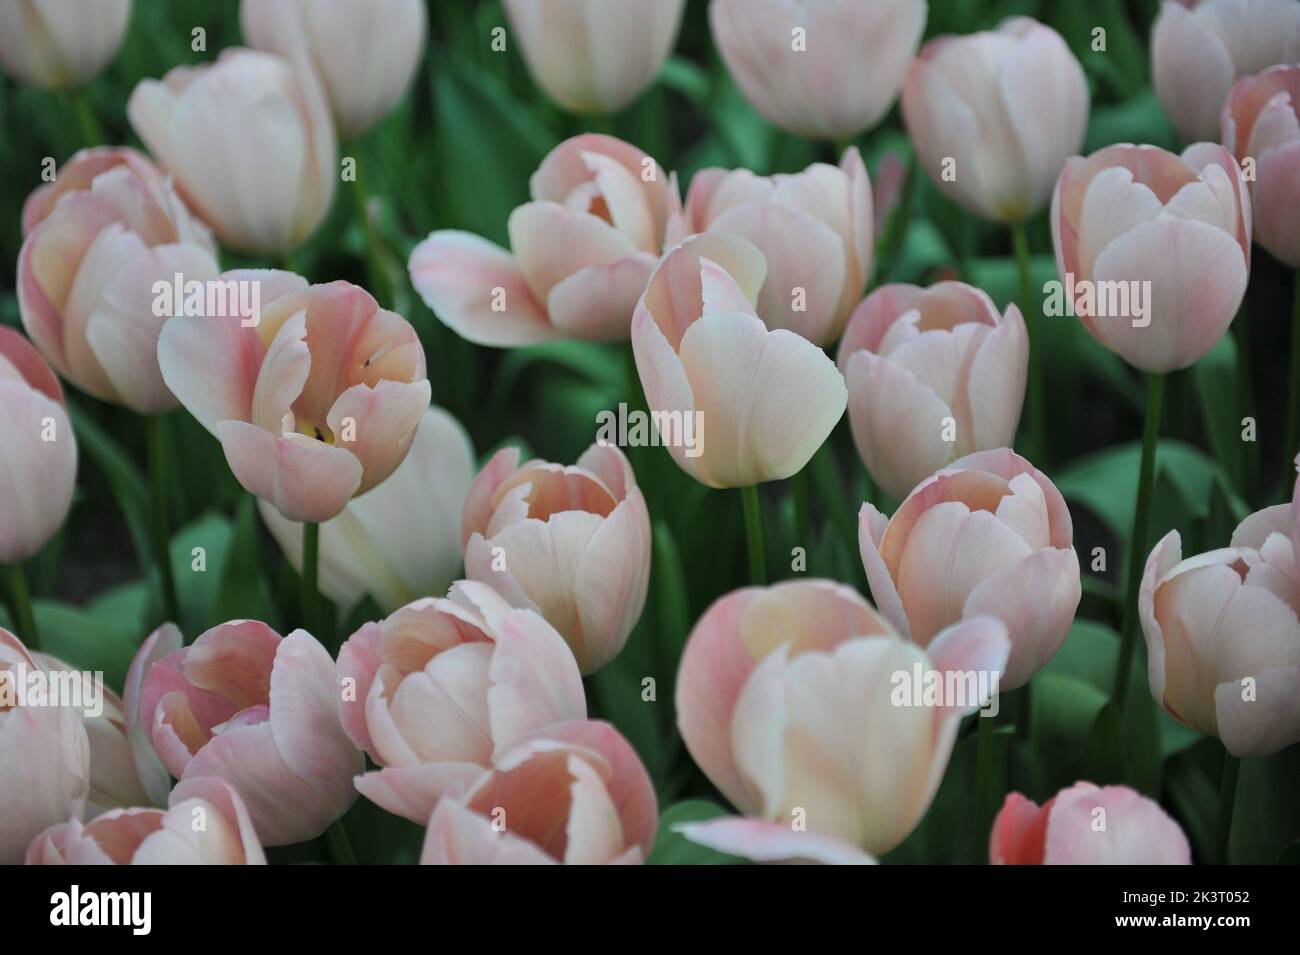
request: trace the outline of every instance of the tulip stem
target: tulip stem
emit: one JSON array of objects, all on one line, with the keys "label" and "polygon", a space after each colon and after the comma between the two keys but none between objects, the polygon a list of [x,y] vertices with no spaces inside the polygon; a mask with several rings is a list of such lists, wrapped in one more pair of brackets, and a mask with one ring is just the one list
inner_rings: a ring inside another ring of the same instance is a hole
[{"label": "tulip stem", "polygon": [[1040,468],[1046,464],[1046,450],[1044,404],[1041,365],[1041,325],[1042,310],[1033,294],[1029,247],[1024,223],[1012,226],[1012,238],[1019,278],[1020,292],[1020,304],[1027,329],[1029,344],[1028,379],[1028,424],[1031,456]]},{"label": "tulip stem", "polygon": [[805,551],[812,548],[808,480],[805,468],[796,473],[790,480],[795,515],[796,545],[805,548]]},{"label": "tulip stem", "polygon": [[145,419],[147,454],[150,479],[154,560],[159,573],[161,604],[165,620],[180,624],[179,607],[169,548],[169,535],[167,511],[166,476],[167,441],[165,419],[160,415],[149,415]]},{"label": "tulip stem", "polygon": [[741,492],[748,548],[750,577],[751,583],[757,585],[765,585],[767,581],[765,563],[760,506],[756,484],[740,488]]},{"label": "tulip stem", "polygon": [[1162,413],[1165,378],[1164,374],[1147,374],[1147,404],[1139,476],[1138,493],[1128,557],[1128,577],[1124,608],[1120,651],[1112,697],[1122,710],[1127,694],[1135,639],[1138,628],[1138,592],[1142,576],[1150,526],[1150,507],[1155,474],[1156,451]]},{"label": "tulip stem", "polygon": [[371,293],[383,308],[393,308],[393,293],[380,254],[380,237],[369,213],[369,201],[370,195],[363,167],[367,158],[362,153],[358,143],[356,148],[355,179],[352,190],[355,198],[357,219],[364,235],[367,278]]},{"label": "tulip stem", "polygon": [[330,824],[325,834],[325,840],[329,853],[336,865],[356,865],[357,861],[341,817]]},{"label": "tulip stem", "polygon": [[1287,424],[1283,449],[1283,476],[1281,495],[1283,500],[1289,499],[1291,489],[1296,480],[1295,456],[1300,450],[1300,269],[1294,277],[1293,306]]},{"label": "tulip stem", "polygon": [[994,814],[993,798],[994,790],[994,718],[977,712],[976,719],[977,729],[976,802],[977,815],[975,827],[977,846],[986,847],[980,851],[986,851]]},{"label": "tulip stem", "polygon": [[84,147],[88,148],[102,145],[105,141],[105,137],[87,95],[84,87],[72,91],[69,95],[80,131]]},{"label": "tulip stem", "polygon": [[21,563],[5,565],[5,574],[8,580],[9,601],[13,625],[17,634],[29,651],[39,651],[39,637],[31,604],[25,572]]},{"label": "tulip stem", "polygon": [[308,632],[317,637],[319,600],[318,581],[319,523],[303,523],[303,534],[301,581],[302,585],[302,625]]},{"label": "tulip stem", "polygon": [[881,265],[877,286],[887,284],[894,280],[904,244],[910,218],[910,210],[918,176],[918,159],[914,151],[909,158],[899,201],[886,222],[882,245],[882,253],[879,257]]},{"label": "tulip stem", "polygon": [[1228,856],[1230,837],[1238,785],[1238,778],[1240,766],[1240,758],[1228,753],[1225,749],[1218,808],[1214,864],[1228,864]]}]

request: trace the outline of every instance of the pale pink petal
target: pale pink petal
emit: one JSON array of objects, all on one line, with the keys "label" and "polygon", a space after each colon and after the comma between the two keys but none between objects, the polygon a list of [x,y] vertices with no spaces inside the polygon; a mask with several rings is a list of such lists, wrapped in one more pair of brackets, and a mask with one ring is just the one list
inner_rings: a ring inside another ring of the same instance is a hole
[{"label": "pale pink petal", "polygon": [[802,861],[833,865],[876,865],[876,859],[849,843],[808,830],[796,830],[788,823],[768,822],[740,817],[725,817],[704,822],[680,824],[673,829],[691,841],[716,851],[739,856],[759,862],[783,862]]}]

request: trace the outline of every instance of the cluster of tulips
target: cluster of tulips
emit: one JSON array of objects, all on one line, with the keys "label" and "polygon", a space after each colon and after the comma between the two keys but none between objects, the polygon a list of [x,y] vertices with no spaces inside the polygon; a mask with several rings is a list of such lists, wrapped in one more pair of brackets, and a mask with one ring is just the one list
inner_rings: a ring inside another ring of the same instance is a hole
[{"label": "cluster of tulips", "polygon": [[[340,862],[352,854],[339,820],[359,796],[426,829],[421,860],[428,863],[639,863],[650,854],[660,822],[654,786],[636,751],[612,724],[589,717],[584,681],[619,656],[645,608],[653,553],[651,516],[628,455],[599,440],[572,464],[527,459],[508,446],[479,467],[463,427],[432,401],[422,341],[408,321],[358,285],[295,275],[287,257],[321,226],[338,186],[339,146],[383,119],[407,89],[426,45],[423,0],[242,0],[243,48],[137,86],[126,112],[146,150],[104,145],[75,154],[25,202],[16,286],[24,334],[0,327],[0,545],[15,632],[0,629],[0,675],[76,670],[42,651],[21,570],[67,518],[79,461],[63,384],[151,419],[181,406],[209,431],[303,583],[301,627],[284,636],[258,620],[236,619],[196,635],[167,622],[141,641],[124,685],[95,717],[71,706],[0,705],[0,863],[265,863],[265,849],[324,837]],[[699,420],[700,444],[665,449],[685,473],[707,487],[741,489],[754,585],[721,595],[694,624],[677,669],[674,712],[689,756],[736,813],[677,827],[689,841],[750,860],[871,863],[903,842],[932,804],[965,719],[989,697],[907,707],[893,697],[897,674],[992,674],[1002,692],[1024,687],[1063,647],[1082,597],[1081,573],[1067,500],[1033,460],[1044,451],[1042,339],[1054,333],[1031,289],[1001,312],[983,289],[951,279],[925,287],[872,280],[877,237],[905,212],[903,178],[883,169],[875,187],[857,147],[793,175],[706,168],[685,183],[635,144],[589,132],[557,144],[530,179],[531,199],[508,218],[509,250],[465,231],[435,230],[409,254],[409,282],[447,329],[475,344],[508,350],[561,338],[630,344],[647,410]],[[1164,375],[1198,363],[1227,332],[1247,290],[1253,242],[1300,268],[1300,5],[1292,0],[1166,1],[1151,40],[1156,93],[1190,146],[1180,155],[1149,145],[1117,145],[1080,157],[1090,105],[1083,69],[1060,34],[1028,17],[923,44],[926,0],[711,0],[712,38],[741,94],[770,123],[799,135],[847,143],[876,125],[898,98],[919,169],[968,213],[1010,229],[1019,250],[1026,220],[1048,206],[1059,277],[1077,283],[1140,283],[1150,290],[1142,322],[1079,304],[1077,317],[1096,340],[1147,376],[1149,395],[1133,544],[1152,539],[1150,500]],[[1151,695],[1176,720],[1223,742],[1229,759],[1272,754],[1300,740],[1300,488],[1289,468],[1284,502],[1249,515],[1222,548],[1184,558],[1176,531],[1130,562],[1117,704],[1143,633]],[[652,82],[675,43],[685,0],[504,0],[510,35],[535,82],[565,110],[616,112]],[[861,507],[856,535],[872,603],[843,582],[796,578],[768,586],[757,485],[796,477],[847,412],[859,458],[877,491]],[[1013,792],[984,834],[993,863],[1191,862],[1188,838],[1159,804],[1127,787],[1078,782],[1041,806]],[[115,56],[131,0],[102,0],[75,12],[55,0],[0,2],[0,66],[18,81],[47,89],[86,84]],[[256,285],[256,308],[232,295],[213,314],[155,308],[156,285],[176,276],[222,289]],[[388,615],[335,642],[318,593],[347,610],[368,595]],[[221,271],[221,249],[277,260],[284,267]],[[157,576],[173,618],[176,592],[164,555]],[[1292,407],[1287,460],[1299,450]]]}]

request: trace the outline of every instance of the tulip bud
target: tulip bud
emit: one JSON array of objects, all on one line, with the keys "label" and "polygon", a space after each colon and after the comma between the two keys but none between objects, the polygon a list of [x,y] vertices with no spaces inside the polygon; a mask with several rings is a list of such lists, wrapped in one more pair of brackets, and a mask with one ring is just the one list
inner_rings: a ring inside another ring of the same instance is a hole
[{"label": "tulip bud", "polygon": [[0,67],[20,82],[50,89],[61,89],[80,85],[96,77],[116,55],[123,39],[131,12],[131,0],[97,0],[91,4],[70,3],[65,0],[18,0],[0,4]]}]

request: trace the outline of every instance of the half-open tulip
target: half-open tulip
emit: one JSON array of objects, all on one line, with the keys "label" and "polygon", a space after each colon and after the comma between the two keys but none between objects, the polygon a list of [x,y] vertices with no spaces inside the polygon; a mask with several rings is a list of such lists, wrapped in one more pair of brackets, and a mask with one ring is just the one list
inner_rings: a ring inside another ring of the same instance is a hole
[{"label": "half-open tulip", "polygon": [[712,0],[709,12],[713,38],[729,72],[750,104],[769,121],[797,135],[835,139],[852,137],[875,125],[896,99],[923,32],[927,13],[926,0],[755,0]]},{"label": "half-open tulip", "polygon": [[511,252],[471,233],[454,230],[434,231],[413,250],[408,263],[412,284],[439,319],[463,338],[488,347],[513,347],[556,338],[621,341],[628,338],[631,314],[662,251],[669,215],[677,201],[675,183],[650,157],[626,142],[604,135],[586,134],[564,141],[549,154],[530,180],[531,201],[513,210],[508,223]]},{"label": "half-open tulip", "polygon": [[535,612],[511,608],[500,595],[481,583],[459,582],[447,597],[416,601],[379,622],[365,624],[341,648],[338,665],[343,694],[340,711],[345,732],[382,768],[355,779],[357,790],[383,808],[425,825],[439,797],[449,792],[462,792],[511,746],[530,733],[556,723],[586,719],[585,695],[577,665],[560,635]]},{"label": "half-open tulip", "polygon": [[1089,110],[1089,95],[1082,68],[1059,33],[1027,17],[1012,17],[995,30],[961,37],[943,36],[928,42],[910,67],[902,94],[903,117],[922,166],[941,191],[976,215],[1002,223],[1020,223],[1045,206],[1062,165],[1083,145]]},{"label": "half-open tulip", "polygon": [[[713,604],[694,627],[681,660],[675,697],[680,731],[691,755],[707,777],[749,820],[725,819],[681,827],[688,838],[726,852],[760,860],[804,859],[830,863],[864,863],[898,845],[924,815],[943,777],[962,715],[984,705],[994,693],[1009,650],[1004,626],[992,618],[973,619],[945,632],[927,651],[907,642],[855,591],[830,581],[808,580],[734,591]],[[931,672],[960,671],[975,690],[969,699],[936,698],[932,706],[910,684],[923,684]]]},{"label": "half-open tulip", "polygon": [[1198,142],[1179,156],[1153,146],[1113,145],[1085,157],[1072,157],[1062,170],[1053,195],[1051,219],[1058,272],[1066,290],[1073,290],[1073,311],[1097,340],[1143,372],[1160,373],[1186,368],[1208,353],[1228,328],[1244,295],[1250,264],[1251,207],[1242,172],[1232,155],[1220,145]]},{"label": "half-open tulip", "polygon": [[1031,865],[1190,865],[1190,845],[1181,828],[1156,802],[1123,785],[1099,787],[1087,782],[1080,782],[1056,794],[1041,807],[1019,793],[1009,793],[994,823],[990,839],[989,857],[992,864]]},{"label": "half-open tulip", "polygon": [[15,0],[0,4],[0,67],[21,82],[41,87],[55,89],[77,86],[97,76],[116,55],[125,33],[131,10],[130,0],[98,0],[90,4],[71,2],[67,0]]},{"label": "half-open tulip", "polygon": [[902,499],[923,479],[968,453],[1009,446],[1014,440],[1025,392],[1029,347],[1026,326],[1018,308],[1012,303],[1001,317],[987,293],[961,282],[941,282],[926,289],[904,284],[882,286],[865,299],[854,312],[839,347],[838,364],[845,377],[849,395],[848,408],[856,447],[876,483],[894,499]]},{"label": "half-open tulip", "polygon": [[466,577],[489,584],[514,605],[537,611],[566,639],[584,675],[597,671],[620,653],[643,610],[648,587],[651,553],[651,529],[645,502],[627,458],[614,446],[592,445],[572,467],[534,460],[521,465],[517,447],[500,450],[476,477],[466,499],[461,531]]},{"label": "half-open tulip", "polygon": [[181,195],[226,245],[248,252],[280,255],[296,247],[316,229],[329,209],[338,175],[336,137],[325,99],[314,74],[300,54],[296,63],[272,54],[233,48],[224,50],[214,64],[173,68],[161,81],[144,80],[133,90],[127,108],[131,124],[147,147],[173,176]]},{"label": "half-open tulip", "polygon": [[763,254],[747,240],[719,231],[692,236],[669,252],[659,264],[634,313],[632,336],[636,364],[651,412],[683,433],[686,416],[693,416],[698,442],[666,441],[673,459],[689,474],[711,487],[743,487],[793,476],[810,460],[843,414],[848,397],[842,375],[820,348],[786,328],[770,328],[754,310],[768,268]]},{"label": "half-open tulip", "polygon": [[1294,268],[1300,267],[1300,224],[1294,212],[1300,205],[1300,64],[1273,67],[1256,76],[1244,77],[1235,84],[1224,106],[1221,119],[1223,143],[1240,162],[1254,161],[1254,175],[1247,178],[1252,198],[1254,238],[1275,257]]},{"label": "half-open tulip", "polygon": [[421,864],[640,864],[650,852],[657,828],[657,805],[650,777],[629,743],[609,723],[582,720],[557,724],[524,739],[507,752],[462,795],[441,799],[430,820],[421,858]]},{"label": "half-open tulip", "polygon": [[222,281],[258,283],[261,315],[244,319],[233,308],[220,315],[175,317],[166,323],[158,344],[162,375],[179,400],[222,444],[229,466],[246,490],[276,507],[290,521],[321,523],[340,514],[350,499],[375,487],[391,475],[406,455],[430,400],[431,387],[425,376],[425,357],[416,332],[403,317],[381,308],[365,290],[343,281],[311,286],[292,273],[268,271],[225,272]]}]

